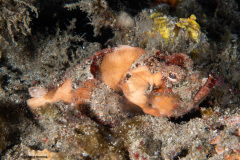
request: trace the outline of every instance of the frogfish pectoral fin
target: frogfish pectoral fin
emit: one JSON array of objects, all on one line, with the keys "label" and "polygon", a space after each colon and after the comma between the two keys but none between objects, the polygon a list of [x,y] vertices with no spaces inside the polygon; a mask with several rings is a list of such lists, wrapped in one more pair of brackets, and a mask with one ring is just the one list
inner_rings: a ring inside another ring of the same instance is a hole
[{"label": "frogfish pectoral fin", "polygon": [[90,80],[87,80],[82,87],[80,87],[75,90],[74,89],[73,96],[73,103],[77,105],[84,104],[89,102],[91,97],[91,92],[92,90],[95,86],[94,81]]}]

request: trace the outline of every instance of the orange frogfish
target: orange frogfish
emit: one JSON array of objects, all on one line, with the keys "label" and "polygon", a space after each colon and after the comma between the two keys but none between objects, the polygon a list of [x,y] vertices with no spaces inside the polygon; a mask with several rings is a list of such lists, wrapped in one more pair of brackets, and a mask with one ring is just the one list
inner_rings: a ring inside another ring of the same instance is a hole
[{"label": "orange frogfish", "polygon": [[[92,57],[84,61],[84,63],[80,64],[70,71],[66,73],[60,82],[50,89],[44,89],[41,87],[33,87],[29,88],[29,93],[33,97],[27,100],[28,106],[32,109],[43,107],[50,103],[61,101],[77,106],[87,104],[91,109],[95,113],[100,117],[105,117],[114,116],[119,116],[121,112],[126,110],[132,112],[137,109],[151,115],[160,117],[164,116],[171,117],[177,117],[181,116],[195,108],[204,100],[213,87],[217,85],[217,81],[212,74],[205,78],[200,71],[193,70],[193,61],[186,53],[174,53],[170,54],[161,52],[155,49],[149,50],[145,50],[141,48],[123,45],[118,47],[105,49],[99,51]],[[112,121],[112,117],[107,119]]]}]

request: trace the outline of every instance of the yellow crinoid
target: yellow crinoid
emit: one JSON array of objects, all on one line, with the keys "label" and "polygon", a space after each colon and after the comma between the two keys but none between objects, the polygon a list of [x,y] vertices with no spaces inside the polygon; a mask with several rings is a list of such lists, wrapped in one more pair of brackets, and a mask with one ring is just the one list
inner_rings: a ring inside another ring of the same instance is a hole
[{"label": "yellow crinoid", "polygon": [[151,30],[147,32],[147,35],[155,38],[157,35],[158,32],[165,41],[165,43],[173,42],[176,37],[180,35],[180,31],[182,32],[185,38],[185,39],[189,39],[189,40],[194,42],[197,43],[200,41],[200,36],[201,32],[200,30],[200,26],[196,21],[196,17],[195,15],[191,15],[190,18],[179,18],[179,19],[163,15],[162,13],[156,12],[152,14],[151,13],[150,17],[153,21],[153,26]]},{"label": "yellow crinoid", "polygon": [[158,32],[164,40],[165,38],[165,42],[168,43],[170,38],[173,37],[174,37],[175,33],[174,34],[173,30],[175,26],[173,22],[172,24],[171,18],[170,20],[167,16],[163,16],[162,13],[157,12],[150,15],[150,16],[154,23],[153,22],[153,27],[151,31],[147,33],[149,34],[148,35],[152,37],[152,36],[154,37],[158,36],[157,35]]},{"label": "yellow crinoid", "polygon": [[176,26],[185,30],[185,32],[186,30],[192,40],[198,43],[200,39],[200,33],[201,35],[200,26],[196,21],[196,17],[195,15],[191,15],[190,18],[180,18],[176,25]]}]

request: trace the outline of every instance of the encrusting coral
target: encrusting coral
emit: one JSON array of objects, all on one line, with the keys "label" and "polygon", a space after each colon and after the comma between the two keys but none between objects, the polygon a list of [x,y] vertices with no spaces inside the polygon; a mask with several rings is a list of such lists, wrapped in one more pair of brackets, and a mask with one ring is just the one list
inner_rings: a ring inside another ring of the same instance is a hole
[{"label": "encrusting coral", "polygon": [[[173,53],[172,55],[164,54],[157,50],[145,50],[137,47],[123,46],[98,51],[95,55],[84,62],[71,71],[67,72],[63,78],[61,83],[41,97],[36,97],[28,100],[27,102],[30,108],[35,109],[47,103],[53,103],[59,101],[63,101],[67,103],[71,103],[77,105],[85,103],[90,103],[94,98],[91,94],[94,88],[99,88],[101,83],[118,93],[122,91],[127,100],[141,108],[145,113],[158,116],[178,117],[188,112],[195,107],[206,97],[209,92],[217,83],[213,76],[209,77],[208,81],[197,72],[193,72],[192,69],[193,63],[190,57],[183,53]],[[84,77],[81,79],[75,77],[77,77]]]}]

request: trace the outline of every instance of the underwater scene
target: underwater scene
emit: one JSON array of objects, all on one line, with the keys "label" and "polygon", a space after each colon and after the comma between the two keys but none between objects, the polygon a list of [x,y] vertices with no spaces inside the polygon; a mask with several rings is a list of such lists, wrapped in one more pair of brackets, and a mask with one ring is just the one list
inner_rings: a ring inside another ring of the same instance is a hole
[{"label": "underwater scene", "polygon": [[15,159],[26,160],[38,159],[61,160],[191,160],[207,159],[214,160],[240,160],[240,9],[240,2],[236,0],[105,0],[0,0],[0,137],[0,159],[11,160]]}]

